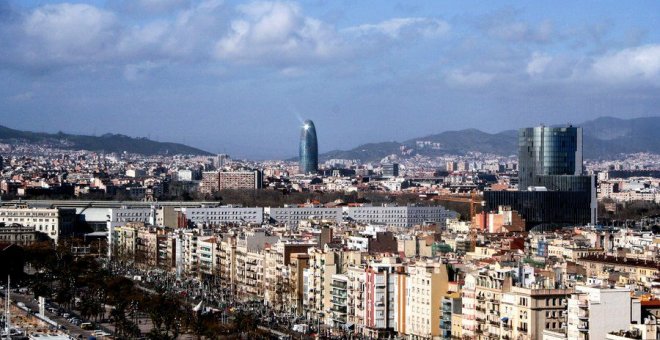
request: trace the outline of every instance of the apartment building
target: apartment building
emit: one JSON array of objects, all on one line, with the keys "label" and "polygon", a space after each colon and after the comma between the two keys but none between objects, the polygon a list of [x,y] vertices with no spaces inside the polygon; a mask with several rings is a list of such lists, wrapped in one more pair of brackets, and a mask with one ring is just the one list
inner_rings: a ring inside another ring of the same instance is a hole
[{"label": "apartment building", "polygon": [[567,301],[567,339],[587,340],[594,339],[605,339],[608,333],[628,328],[631,323],[641,323],[641,308],[640,301],[632,297],[630,289],[626,288],[607,288],[578,285]]},{"label": "apartment building", "polygon": [[565,311],[567,307],[567,299],[573,291],[572,289],[563,289],[545,288],[539,285],[528,287],[511,286],[509,291],[502,294],[499,318],[500,336],[512,339],[543,339],[543,330],[558,331],[565,329],[566,323]]},{"label": "apartment building", "polygon": [[219,190],[219,171],[203,171],[202,174],[202,178],[200,184],[199,190],[201,194],[206,194],[210,195]]},{"label": "apartment building", "polygon": [[331,325],[334,329],[343,331],[347,329],[347,321],[348,297],[348,276],[341,274],[332,274],[331,293],[331,301],[332,305],[330,309],[331,319]]},{"label": "apartment building", "polygon": [[364,320],[362,334],[369,338],[384,338],[394,335],[395,325],[395,272],[401,265],[396,263],[395,258],[384,258],[379,262],[371,261],[365,270],[364,283]]},{"label": "apartment building", "polygon": [[236,246],[234,255],[235,263],[234,284],[235,293],[239,300],[263,299],[265,292],[265,250],[266,244],[275,244],[280,237],[267,235],[263,230],[255,229],[256,230],[247,231],[236,239]]},{"label": "apartment building", "polygon": [[440,319],[442,295],[447,292],[448,280],[446,265],[438,262],[428,261],[421,261],[413,264],[409,264],[407,269],[405,307],[399,307],[398,309],[405,308],[405,328],[398,327],[397,331],[408,339],[432,339],[441,336],[440,325]]},{"label": "apartment building", "polygon": [[208,171],[202,173],[202,179],[200,183],[200,192],[203,194],[212,194],[217,191],[222,190],[252,190],[262,188],[262,173],[258,170],[251,171]]},{"label": "apartment building", "polygon": [[222,171],[218,173],[218,189],[223,190],[230,189],[237,190],[262,189],[262,173],[258,170],[254,170],[252,171]]},{"label": "apartment building", "polygon": [[215,279],[218,277],[220,257],[219,259],[219,242],[218,237],[214,236],[208,237],[200,237],[197,242],[199,266],[199,272],[200,276]]},{"label": "apartment building", "polygon": [[308,243],[280,240],[272,245],[266,245],[264,258],[265,264],[265,276],[264,283],[265,293],[264,297],[265,303],[275,310],[291,312],[293,295],[292,274],[290,270],[291,258],[293,254],[307,254],[307,250],[317,244],[313,243]]},{"label": "apartment building", "polygon": [[308,300],[304,301],[305,303],[304,309],[308,318],[323,324],[332,325],[332,315],[329,309],[332,305],[332,276],[341,272],[341,254],[336,250],[326,247],[325,249],[311,248],[308,250],[309,260],[309,268],[306,269],[307,273]]},{"label": "apartment building", "polygon": [[[464,281],[465,281],[461,291],[462,307],[462,333],[464,337],[475,338],[477,333],[477,297],[476,293],[478,272],[474,271],[466,274]],[[483,315],[479,317],[483,319]],[[480,312],[482,312],[480,307]]]},{"label": "apartment building", "polygon": [[220,284],[225,290],[231,294],[236,293],[236,241],[237,239],[235,235],[223,234],[219,244],[218,258],[219,264],[218,274],[220,279]]},{"label": "apartment building", "polygon": [[660,262],[656,261],[615,256],[603,255],[589,255],[578,259],[577,264],[584,266],[588,277],[607,277],[610,272],[619,272],[624,273],[628,276],[628,280],[632,283],[637,283],[641,285],[650,287],[655,278],[660,274]]},{"label": "apartment building", "polygon": [[362,334],[363,325],[365,325],[366,315],[366,310],[365,301],[366,297],[365,293],[366,287],[366,277],[365,266],[364,264],[349,266],[346,272],[346,276],[348,277],[348,291],[347,324],[353,328],[353,333],[358,334]]},{"label": "apartment building", "polygon": [[292,253],[289,265],[290,287],[291,285],[290,300],[289,304],[291,313],[294,315],[303,315],[303,306],[305,294],[305,279],[303,275],[305,271],[309,266],[309,255],[306,253]]},{"label": "apartment building", "polygon": [[[119,208],[112,208],[108,209],[107,221],[108,239],[108,244],[113,245],[117,243],[114,238],[117,234],[115,228],[123,226],[130,222],[138,222],[147,225],[154,225],[156,220],[156,211],[155,207],[144,208],[130,207],[121,207]],[[108,257],[111,258],[117,255],[114,253],[115,247],[109,245],[108,250]]]}]

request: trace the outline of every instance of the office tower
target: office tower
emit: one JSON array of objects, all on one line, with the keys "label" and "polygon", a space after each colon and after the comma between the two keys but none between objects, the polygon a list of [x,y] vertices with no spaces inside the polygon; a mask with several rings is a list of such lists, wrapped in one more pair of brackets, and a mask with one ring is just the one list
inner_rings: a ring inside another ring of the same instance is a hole
[{"label": "office tower", "polygon": [[566,127],[550,127],[541,126],[532,128],[519,129],[519,191],[506,191],[502,192],[484,191],[485,211],[496,211],[502,205],[509,206],[524,217],[528,228],[541,225],[551,227],[570,225],[596,224],[597,203],[595,193],[596,184],[593,176],[582,175],[582,128],[570,126]]},{"label": "office tower", "polygon": [[566,127],[552,127],[541,126],[530,128],[519,129],[519,190],[525,190],[530,186],[543,186],[543,176],[568,175],[582,175],[582,128],[570,126]]},{"label": "office tower", "polygon": [[318,170],[318,152],[317,137],[314,123],[310,120],[306,120],[303,125],[301,132],[299,154],[300,161],[299,166],[300,172],[304,174],[316,173]]},{"label": "office tower", "polygon": [[382,176],[385,177],[398,177],[399,175],[399,164],[397,163],[389,163],[387,164],[383,164],[382,167]]}]

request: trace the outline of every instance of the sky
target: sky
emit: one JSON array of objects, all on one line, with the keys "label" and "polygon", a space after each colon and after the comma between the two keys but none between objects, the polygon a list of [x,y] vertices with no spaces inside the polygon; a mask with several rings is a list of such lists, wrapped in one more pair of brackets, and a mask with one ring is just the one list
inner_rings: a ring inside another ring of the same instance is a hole
[{"label": "sky", "polygon": [[320,152],[349,148],[368,142],[400,141],[450,130],[473,128],[493,132],[540,124],[578,123],[603,116],[627,118],[660,115],[660,1],[423,1],[347,0],[269,1],[165,0],[70,1],[0,0],[0,125],[23,130],[97,135],[115,133],[188,144],[214,153],[229,153],[233,158],[272,159],[296,157],[302,120],[311,119],[316,125]]}]

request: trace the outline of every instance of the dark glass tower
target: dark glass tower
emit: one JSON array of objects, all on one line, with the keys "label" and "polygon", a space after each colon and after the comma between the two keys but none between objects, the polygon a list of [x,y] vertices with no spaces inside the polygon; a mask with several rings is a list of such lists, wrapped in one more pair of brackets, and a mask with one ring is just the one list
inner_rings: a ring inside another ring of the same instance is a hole
[{"label": "dark glass tower", "polygon": [[299,151],[299,169],[302,174],[318,173],[318,152],[317,137],[314,123],[310,120],[306,120],[303,125],[301,132]]},{"label": "dark glass tower", "polygon": [[595,177],[583,175],[582,154],[582,128],[570,126],[564,127],[550,127],[541,126],[532,128],[519,129],[519,191],[484,191],[485,211],[496,211],[500,205],[509,206],[525,218],[527,228],[538,226],[554,227],[568,225],[595,224],[597,215]]},{"label": "dark glass tower", "polygon": [[569,175],[582,175],[582,128],[574,127],[550,127],[540,126],[532,128],[524,128],[519,130],[519,190],[525,190],[530,186],[544,186],[544,176]]}]

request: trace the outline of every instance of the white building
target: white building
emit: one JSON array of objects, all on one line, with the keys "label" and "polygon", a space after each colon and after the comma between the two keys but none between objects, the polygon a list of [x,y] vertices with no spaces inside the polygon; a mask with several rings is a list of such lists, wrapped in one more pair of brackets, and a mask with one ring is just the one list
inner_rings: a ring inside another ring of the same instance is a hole
[{"label": "white building", "polygon": [[11,224],[18,224],[29,227],[34,227],[35,231],[45,234],[57,244],[60,238],[71,235],[73,231],[76,214],[76,209],[52,208],[38,208],[16,207],[0,207],[0,223]]},{"label": "white building", "polygon": [[220,207],[186,207],[179,210],[185,215],[187,220],[198,225],[206,224],[209,225],[219,225],[231,223],[254,223],[261,224],[263,221],[263,208],[257,207],[252,208],[227,206],[222,206]]},{"label": "white building", "polygon": [[282,208],[264,208],[265,212],[269,215],[270,219],[276,223],[280,223],[292,226],[297,226],[301,221],[316,220],[325,220],[340,223],[342,220],[342,208],[309,207],[286,207]]},{"label": "white building", "polygon": [[149,225],[155,225],[156,217],[156,211],[155,207],[141,208],[130,208],[125,206],[120,208],[112,208],[108,209],[107,221],[108,241],[108,257],[113,257],[112,250],[116,245],[115,227],[122,226],[129,222],[142,222]]},{"label": "white building", "polygon": [[404,227],[410,227],[427,223],[434,223],[443,226],[445,225],[447,218],[453,218],[457,216],[457,213],[446,209],[441,206],[364,206],[360,207],[346,207],[347,215],[352,220],[363,223],[376,223],[385,224],[389,226]]},{"label": "white building", "polygon": [[576,291],[568,301],[567,314],[567,333],[568,339],[605,339],[608,333],[628,328],[632,322],[641,323],[641,311],[640,300],[632,298],[630,288],[608,288],[581,286],[576,286]]}]

